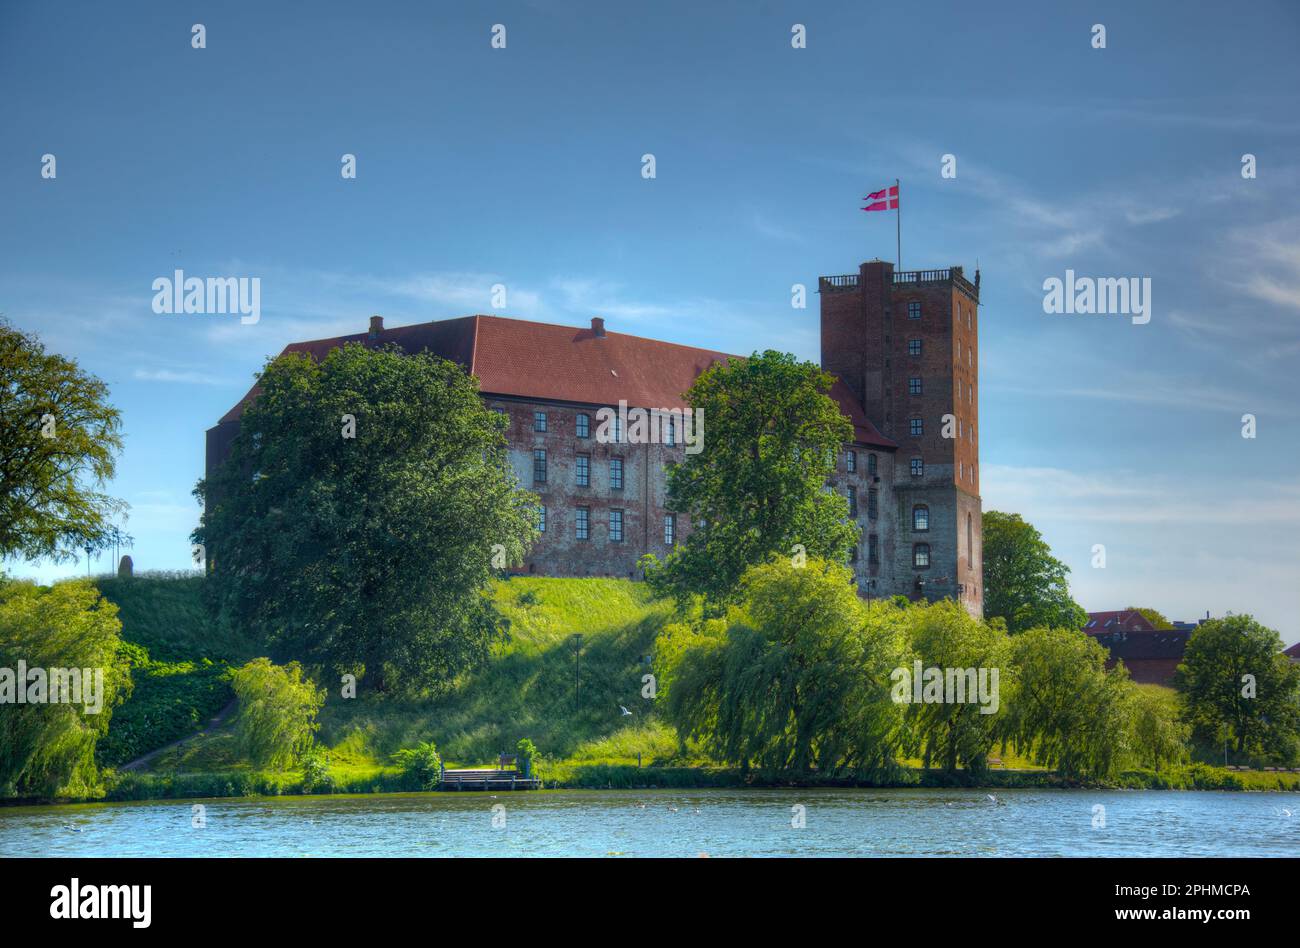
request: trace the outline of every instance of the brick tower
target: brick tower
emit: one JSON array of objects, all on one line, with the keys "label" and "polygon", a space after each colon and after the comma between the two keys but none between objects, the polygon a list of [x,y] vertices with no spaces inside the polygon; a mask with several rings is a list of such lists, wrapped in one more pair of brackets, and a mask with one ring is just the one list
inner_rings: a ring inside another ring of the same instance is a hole
[{"label": "brick tower", "polygon": [[982,537],[979,486],[978,363],[978,272],[972,285],[959,268],[895,272],[893,264],[877,260],[862,264],[858,274],[820,278],[822,367],[842,379],[860,401],[868,418],[898,446],[882,501],[889,509],[882,525],[894,535],[884,537],[881,577],[873,595],[902,594],[914,599],[952,597],[977,616],[982,614]]}]

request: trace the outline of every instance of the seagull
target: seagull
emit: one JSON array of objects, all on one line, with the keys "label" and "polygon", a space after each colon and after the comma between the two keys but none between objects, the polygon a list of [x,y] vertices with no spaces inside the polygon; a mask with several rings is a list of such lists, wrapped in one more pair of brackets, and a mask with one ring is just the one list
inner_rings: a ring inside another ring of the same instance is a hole
[{"label": "seagull", "polygon": [[620,705],[621,715],[624,716],[631,716],[633,712],[629,710],[624,706]]},{"label": "seagull", "polygon": [[999,802],[995,796],[991,794],[986,794],[987,798],[996,806]]},{"label": "seagull", "polygon": [[1285,816],[1289,818],[1293,815],[1291,809],[1284,808],[1275,811],[1281,815]]}]

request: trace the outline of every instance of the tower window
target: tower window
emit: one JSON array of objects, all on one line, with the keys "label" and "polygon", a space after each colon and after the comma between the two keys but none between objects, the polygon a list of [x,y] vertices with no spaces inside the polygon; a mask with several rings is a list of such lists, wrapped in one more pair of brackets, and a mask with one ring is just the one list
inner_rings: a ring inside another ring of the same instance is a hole
[{"label": "tower window", "polygon": [[857,469],[857,456],[855,451],[847,451],[845,457],[846,471],[849,473],[855,473]]},{"label": "tower window", "polygon": [[610,462],[610,487],[614,490],[623,490],[623,458],[612,458]]},{"label": "tower window", "polygon": [[908,352],[909,356],[917,357],[922,354],[922,340],[919,338],[908,339]]},{"label": "tower window", "polygon": [[543,411],[534,411],[534,432],[547,432],[547,414]]},{"label": "tower window", "polygon": [[910,435],[913,437],[920,437],[923,433],[923,420],[920,418],[912,418],[909,425]]},{"label": "tower window", "polygon": [[921,302],[917,301],[912,301],[907,304],[908,319],[920,319],[922,314],[921,309]]},{"label": "tower window", "polygon": [[868,491],[868,518],[873,521],[878,518],[878,491],[873,488]]},{"label": "tower window", "polygon": [[589,523],[590,509],[587,507],[578,507],[576,510],[576,539],[580,541],[587,541],[589,538]]},{"label": "tower window", "polygon": [[546,532],[547,509],[545,505],[541,505],[538,509],[537,530],[542,533]]},{"label": "tower window", "polygon": [[918,569],[929,568],[930,564],[930,548],[929,544],[921,543],[913,545],[913,566]]},{"label": "tower window", "polygon": [[874,565],[879,563],[879,543],[877,534],[872,534],[868,536],[868,563]]},{"label": "tower window", "polygon": [[913,526],[913,531],[929,531],[929,511],[927,505],[915,505],[912,512]]},{"label": "tower window", "polygon": [[537,483],[545,483],[547,479],[547,453],[545,449],[535,449],[533,453],[533,480]]},{"label": "tower window", "polygon": [[666,546],[673,546],[675,542],[675,514],[666,514],[664,518],[664,542]]},{"label": "tower window", "polygon": [[918,396],[922,394],[922,379],[919,377],[911,377],[908,382],[909,394],[913,396]]},{"label": "tower window", "polygon": [[576,455],[576,485],[582,487],[588,487],[590,484],[590,459],[589,455],[583,454]]},{"label": "tower window", "polygon": [[849,514],[850,518],[856,519],[858,515],[858,501],[856,491],[850,489],[847,494],[848,498]]},{"label": "tower window", "polygon": [[590,416],[585,413],[579,413],[576,417],[575,432],[577,437],[584,439],[589,437],[590,421]]},{"label": "tower window", "polygon": [[911,458],[910,470],[911,476],[924,476],[924,461],[920,458]]},{"label": "tower window", "polygon": [[610,512],[610,522],[609,526],[610,534],[610,540],[613,542],[621,542],[623,539],[623,511],[619,509],[612,509]]},{"label": "tower window", "polygon": [[868,475],[875,476],[878,470],[878,465],[877,456],[874,454],[869,454],[867,460],[867,471]]}]

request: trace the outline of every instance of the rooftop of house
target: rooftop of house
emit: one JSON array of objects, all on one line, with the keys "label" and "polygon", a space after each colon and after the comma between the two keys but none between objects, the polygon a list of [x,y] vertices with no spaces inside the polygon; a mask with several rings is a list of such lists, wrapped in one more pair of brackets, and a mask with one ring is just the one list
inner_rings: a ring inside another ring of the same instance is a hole
[{"label": "rooftop of house", "polygon": [[[372,317],[368,332],[289,344],[281,354],[301,352],[322,360],[330,350],[352,342],[369,346],[394,345],[409,353],[427,351],[461,364],[478,379],[484,395],[613,407],[624,399],[630,407],[670,409],[686,407],[683,396],[697,377],[713,364],[743,357],[605,330],[603,318],[593,318],[589,327],[572,327],[487,315],[474,315],[386,329],[380,316]],[[880,433],[846,385],[838,378],[829,393],[854,425],[856,443],[888,449],[898,446]],[[220,421],[236,420],[259,392],[256,385]]]},{"label": "rooftop of house", "polygon": [[1117,631],[1156,631],[1154,626],[1138,610],[1118,610],[1114,611],[1089,612],[1083,630],[1092,635]]}]

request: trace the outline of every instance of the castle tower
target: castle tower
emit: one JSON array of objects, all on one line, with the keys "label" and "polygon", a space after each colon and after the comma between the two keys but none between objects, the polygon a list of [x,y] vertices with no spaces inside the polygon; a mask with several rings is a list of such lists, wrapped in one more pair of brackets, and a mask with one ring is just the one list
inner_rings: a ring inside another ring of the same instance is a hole
[{"label": "castle tower", "polygon": [[880,431],[899,445],[893,460],[887,522],[895,535],[884,542],[889,586],[875,590],[874,595],[902,594],[914,599],[957,598],[973,615],[982,615],[982,533],[979,488],[978,347],[978,272],[973,285],[959,268],[895,272],[893,264],[877,260],[862,264],[858,274],[820,278],[822,367],[845,381]]}]

